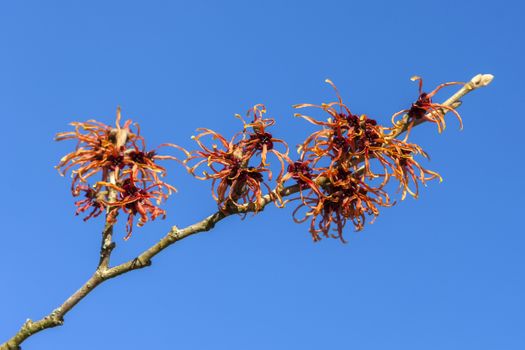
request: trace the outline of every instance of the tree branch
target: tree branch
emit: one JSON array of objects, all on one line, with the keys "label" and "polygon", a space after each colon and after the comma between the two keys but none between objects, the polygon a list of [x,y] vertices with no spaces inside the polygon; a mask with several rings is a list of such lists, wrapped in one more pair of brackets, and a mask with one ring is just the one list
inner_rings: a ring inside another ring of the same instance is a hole
[{"label": "tree branch", "polygon": [[[111,206],[107,208],[105,226],[102,232],[102,237],[99,263],[97,268],[104,271],[108,269],[110,258],[112,251],[115,247],[115,243],[112,241],[114,222],[115,217],[112,217],[112,208]],[[120,128],[118,124],[120,122],[121,114],[121,108],[117,107],[117,127],[111,131],[111,139],[117,149],[119,149],[125,145],[128,139],[128,130]],[[108,195],[107,201],[111,204],[117,200],[117,191],[113,188],[107,187]],[[114,185],[116,185],[116,176],[115,171],[111,171],[108,175],[109,182]]]},{"label": "tree branch", "polygon": [[[112,241],[113,225],[106,223],[103,233],[99,263],[95,272],[82,287],[73,294],[60,306],[39,321],[34,322],[28,319],[14,336],[6,342],[0,345],[0,350],[19,350],[21,343],[31,336],[45,329],[62,325],[66,314],[95,288],[106,281],[131,271],[144,268],[151,265],[152,258],[174,243],[194,234],[211,230],[217,223],[231,215],[253,212],[257,209],[253,204],[246,204],[242,206],[233,208],[227,212],[218,211],[198,222],[182,229],[173,226],[167,234],[155,244],[133,259],[109,269],[109,259],[114,245]],[[441,105],[456,109],[461,103],[460,99],[470,92],[482,87],[489,85],[493,78],[491,74],[479,74],[474,77]],[[293,185],[279,190],[280,197],[286,197],[299,192],[299,185]],[[408,116],[406,115],[401,119],[402,127],[392,133],[391,137],[397,137],[408,130]],[[274,195],[268,194],[263,197],[262,209],[271,202]],[[424,118],[414,121],[412,127],[416,126],[424,122]],[[117,134],[116,140],[125,141],[125,136]],[[316,181],[321,185],[326,179],[321,178]],[[448,110],[442,110],[444,114]],[[435,111],[431,113],[439,113]]]}]

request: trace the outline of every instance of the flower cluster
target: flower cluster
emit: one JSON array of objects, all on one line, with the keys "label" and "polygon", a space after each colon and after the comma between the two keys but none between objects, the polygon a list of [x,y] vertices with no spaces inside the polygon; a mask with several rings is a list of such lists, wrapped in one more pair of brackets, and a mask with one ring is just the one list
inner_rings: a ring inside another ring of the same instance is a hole
[{"label": "flower cluster", "polygon": [[[70,123],[76,130],[57,134],[55,139],[59,141],[66,140],[77,140],[76,149],[62,158],[56,167],[63,176],[70,170],[72,175],[71,193],[76,197],[84,193],[84,199],[76,202],[76,215],[90,211],[83,220],[87,220],[106,212],[106,223],[114,224],[120,211],[128,215],[125,240],[131,236],[135,217],[139,216],[138,226],[142,226],[148,221],[159,217],[165,217],[165,211],[159,207],[160,203],[177,190],[160,179],[167,174],[165,168],[157,164],[156,160],[167,159],[175,159],[174,157],[157,155],[156,151],[147,151],[144,138],[140,134],[140,130],[137,124],[132,125],[132,120],[127,120],[122,127],[120,107],[117,111],[116,126],[112,127],[94,120]],[[88,182],[97,176],[92,185]],[[180,149],[177,145],[165,144]]]},{"label": "flower cluster", "polygon": [[[299,204],[293,214],[295,222],[310,220],[310,231],[315,242],[324,237],[338,238],[344,241],[342,231],[347,222],[351,220],[357,232],[364,227],[367,216],[372,216],[372,223],[379,214],[379,207],[389,207],[396,203],[390,200],[385,187],[392,179],[397,180],[402,200],[409,194],[417,198],[419,185],[436,178],[441,179],[438,173],[423,168],[415,159],[415,155],[428,156],[419,146],[395,138],[396,125],[389,128],[378,125],[377,121],[365,115],[355,115],[343,102],[334,84],[327,80],[337,93],[337,101],[319,105],[303,104],[293,106],[298,109],[309,107],[320,109],[329,115],[326,120],[320,120],[301,114],[295,115],[321,128],[313,133],[298,147],[299,159],[288,166],[288,171],[281,180],[281,184],[290,179],[295,180],[299,186]],[[420,97],[410,110],[406,110],[410,118],[425,118],[444,127],[444,122],[441,110],[449,108],[431,102],[431,98],[441,87],[457,83],[450,83],[442,85],[426,96],[428,104],[423,103],[424,97]],[[417,108],[425,108],[425,113],[415,115]],[[430,117],[426,112],[436,112]]]},{"label": "flower cluster", "polygon": [[[288,147],[284,141],[273,137],[267,130],[275,123],[274,119],[264,117],[266,110],[265,105],[257,104],[247,112],[247,116],[252,119],[248,124],[241,116],[236,115],[244,124],[243,131],[236,134],[229,140],[220,134],[210,129],[198,129],[199,134],[192,137],[201,149],[192,152],[186,160],[186,164],[196,161],[194,165],[188,168],[189,172],[197,178],[203,180],[212,180],[212,194],[221,211],[229,211],[247,204],[253,205],[255,213],[266,204],[264,200],[264,188],[274,202],[280,202],[280,198],[273,192],[267,182],[273,179],[273,173],[267,158],[270,153],[279,161],[280,169],[276,180],[278,181],[282,178],[288,157]],[[204,164],[210,169],[202,171],[202,176],[196,174],[196,170]],[[201,139],[209,137],[215,142],[210,146],[206,145]],[[276,149],[277,144],[282,146],[283,150]]]},{"label": "flower cluster", "polygon": [[[287,202],[296,201],[298,205],[293,212],[295,222],[310,221],[310,231],[315,242],[324,237],[338,238],[344,242],[343,229],[350,221],[357,232],[363,228],[370,217],[372,222],[378,217],[380,208],[395,205],[388,194],[392,181],[396,184],[402,201],[408,195],[417,198],[420,186],[434,179],[442,180],[439,174],[425,168],[415,159],[419,156],[429,158],[421,147],[408,141],[410,130],[413,126],[425,121],[435,123],[440,133],[445,127],[444,115],[449,111],[453,112],[462,126],[461,116],[447,104],[436,103],[431,100],[443,87],[465,83],[453,82],[441,84],[429,93],[423,92],[423,80],[416,76],[411,79],[419,82],[419,97],[410,107],[392,115],[392,126],[386,127],[364,114],[354,114],[343,101],[335,85],[328,79],[337,96],[336,102],[294,105],[295,109],[312,108],[323,111],[327,118],[319,119],[299,113],[295,115],[320,128],[305,139],[298,147],[299,158],[294,161],[288,157],[289,150],[285,141],[273,137],[269,130],[276,122],[273,118],[265,118],[266,108],[261,104],[255,105],[247,113],[247,121],[239,115],[235,115],[243,122],[243,130],[235,134],[229,139],[210,129],[200,128],[198,134],[193,137],[200,149],[189,152],[174,144],[163,144],[183,151],[186,157],[182,163],[191,174],[201,180],[211,180],[212,196],[223,213],[259,212],[271,201],[281,208]],[[71,170],[72,176],[71,192],[76,197],[83,194],[84,198],[76,201],[76,214],[86,213],[84,221],[105,213],[107,224],[114,224],[120,211],[127,215],[126,239],[131,236],[134,220],[138,217],[138,226],[167,214],[158,206],[176,189],[161,179],[167,172],[156,160],[166,159],[179,160],[171,156],[160,156],[154,151],[148,151],[138,126],[129,120],[121,126],[121,114],[118,108],[115,128],[93,120],[71,123],[76,130],[57,134],[56,140],[77,140],[76,149],[62,158],[57,167],[63,175]],[[283,197],[297,192],[299,197],[284,201]],[[297,185],[285,187],[287,181],[294,181]],[[277,159],[276,164],[270,164],[269,158]],[[399,137],[405,131],[406,135],[402,141]],[[274,179],[275,187],[269,186]]]}]

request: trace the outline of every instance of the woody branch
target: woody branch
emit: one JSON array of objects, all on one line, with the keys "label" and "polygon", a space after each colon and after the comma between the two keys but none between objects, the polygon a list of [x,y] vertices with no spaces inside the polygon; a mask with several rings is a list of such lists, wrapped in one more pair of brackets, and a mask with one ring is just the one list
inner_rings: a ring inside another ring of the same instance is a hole
[{"label": "woody branch", "polygon": [[[112,241],[113,225],[106,223],[103,231],[99,263],[96,270],[83,286],[70,296],[65,302],[43,318],[37,321],[27,320],[16,334],[6,342],[0,345],[0,350],[11,350],[20,349],[20,345],[29,337],[43,330],[62,325],[64,321],[64,316],[77,304],[93,290],[104,282],[111,279],[135,270],[141,269],[150,265],[153,258],[172,244],[192,235],[213,229],[216,224],[227,217],[236,214],[260,211],[268,204],[272,202],[275,194],[270,193],[262,197],[262,202],[256,207],[253,202],[237,207],[229,207],[228,211],[220,210],[196,223],[181,229],[173,225],[168,233],[155,244],[145,250],[135,258],[114,267],[109,267],[109,259],[114,245]],[[453,109],[457,108],[461,103],[460,99],[467,94],[479,88],[489,85],[493,78],[491,74],[478,74],[440,105]],[[299,185],[293,185],[278,190],[280,197],[287,197],[300,191]],[[401,120],[400,127],[390,136],[397,137],[408,130],[409,119],[406,115]],[[115,140],[116,145],[124,144],[127,136],[124,130],[113,130],[116,134]],[[109,202],[115,201],[116,193],[109,189]],[[423,123],[424,119],[413,122],[413,127]],[[322,185],[323,178],[315,180]],[[114,181],[114,177],[110,177],[110,181]],[[440,111],[433,111],[429,113],[437,113]]]}]

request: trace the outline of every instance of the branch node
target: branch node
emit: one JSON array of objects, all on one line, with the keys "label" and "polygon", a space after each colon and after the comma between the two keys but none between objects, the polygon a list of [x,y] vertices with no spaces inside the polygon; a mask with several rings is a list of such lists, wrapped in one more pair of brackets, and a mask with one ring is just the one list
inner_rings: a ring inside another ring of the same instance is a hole
[{"label": "branch node", "polygon": [[62,309],[58,308],[51,312],[52,313],[48,316],[58,324],[56,325],[62,325],[64,321],[63,317],[60,314],[61,310]]},{"label": "branch node", "polygon": [[111,242],[106,249],[107,249],[108,252],[110,252],[116,247],[116,243],[115,242]]},{"label": "branch node", "polygon": [[22,329],[26,329],[27,330],[33,325],[33,321],[30,319],[26,319],[26,320],[23,325],[22,328]]},{"label": "branch node", "polygon": [[149,259],[145,261],[142,261],[139,256],[138,258],[134,258],[131,263],[131,270],[135,269],[139,269],[150,266],[152,265],[152,261]]},{"label": "branch node", "polygon": [[171,243],[173,243],[181,239],[181,231],[175,224],[170,230],[167,235],[168,241]]}]

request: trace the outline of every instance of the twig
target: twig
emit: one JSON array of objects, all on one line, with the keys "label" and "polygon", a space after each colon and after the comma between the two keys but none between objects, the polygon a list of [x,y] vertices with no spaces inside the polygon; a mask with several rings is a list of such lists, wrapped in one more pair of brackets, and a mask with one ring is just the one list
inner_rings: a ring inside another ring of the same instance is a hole
[{"label": "twig", "polygon": [[[109,267],[109,262],[112,251],[115,247],[115,243],[112,240],[113,230],[115,217],[117,214],[112,212],[114,208],[110,206],[107,208],[106,215],[105,226],[102,232],[102,237],[100,253],[100,258],[97,270],[106,271]],[[119,149],[125,145],[128,139],[128,133],[127,129],[122,129],[119,125],[111,131],[111,138],[117,149]],[[111,204],[117,200],[117,191],[113,188],[107,186],[108,196],[107,201]],[[109,183],[116,185],[116,176],[115,171],[111,171],[108,175]],[[117,120],[120,120],[121,110],[119,106],[117,109]]]},{"label": "twig", "polygon": [[[109,259],[114,245],[112,241],[113,225],[106,224],[103,233],[100,262],[95,272],[83,286],[73,294],[60,306],[48,315],[38,321],[34,322],[28,319],[14,336],[6,342],[0,345],[0,350],[20,350],[20,344],[29,337],[45,329],[62,325],[64,316],[79,302],[101,283],[131,271],[144,268],[151,265],[152,258],[174,243],[194,234],[211,230],[218,222],[229,216],[236,214],[252,212],[257,208],[252,204],[247,204],[240,207],[233,208],[226,213],[219,211],[194,224],[182,229],[173,226],[167,234],[158,242],[133,259],[109,269]],[[491,74],[478,74],[441,105],[456,109],[461,104],[460,99],[468,93],[478,88],[489,85],[493,78]],[[299,192],[299,185],[294,185],[279,190],[280,197],[286,197]],[[397,137],[408,129],[408,118],[406,114],[402,120],[403,126],[392,135]],[[263,195],[262,207],[259,211],[272,201],[272,194]],[[126,135],[117,135],[116,140],[125,141]],[[414,121],[413,127],[422,123],[424,119]],[[322,178],[317,180],[320,183],[324,182]],[[443,113],[448,112],[444,109]]]}]

